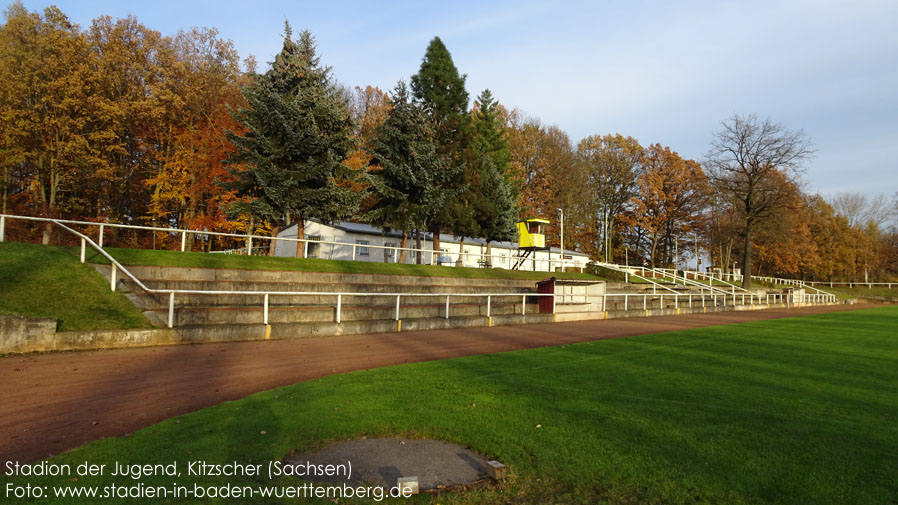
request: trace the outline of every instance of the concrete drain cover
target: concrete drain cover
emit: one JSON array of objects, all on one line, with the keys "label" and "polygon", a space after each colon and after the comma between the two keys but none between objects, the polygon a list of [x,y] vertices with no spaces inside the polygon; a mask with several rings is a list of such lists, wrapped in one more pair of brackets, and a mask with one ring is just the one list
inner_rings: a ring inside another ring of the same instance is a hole
[{"label": "concrete drain cover", "polygon": [[[333,444],[318,451],[290,455],[284,460],[285,466],[291,465],[300,470],[296,475],[304,475],[303,480],[324,483],[339,483],[393,487],[399,478],[417,476],[420,491],[471,483],[487,477],[487,462],[485,458],[460,445],[436,440],[424,440],[400,438],[373,438],[369,439],[357,439]],[[328,476],[324,475],[314,476],[309,469],[321,465],[347,465],[351,462],[351,474],[348,480],[345,474]]]}]

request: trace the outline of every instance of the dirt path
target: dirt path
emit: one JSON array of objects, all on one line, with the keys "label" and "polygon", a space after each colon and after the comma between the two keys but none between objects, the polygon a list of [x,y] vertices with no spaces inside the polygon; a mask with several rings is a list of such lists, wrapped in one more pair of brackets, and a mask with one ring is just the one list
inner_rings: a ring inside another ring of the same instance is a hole
[{"label": "dirt path", "polygon": [[280,341],[262,341],[9,356],[0,358],[0,460],[36,461],[99,438],[124,435],[167,418],[277,387],[331,374],[376,367],[593,340],[616,338],[713,325],[867,308],[875,305],[839,305],[807,308],[701,314],[483,328],[360,335]]}]

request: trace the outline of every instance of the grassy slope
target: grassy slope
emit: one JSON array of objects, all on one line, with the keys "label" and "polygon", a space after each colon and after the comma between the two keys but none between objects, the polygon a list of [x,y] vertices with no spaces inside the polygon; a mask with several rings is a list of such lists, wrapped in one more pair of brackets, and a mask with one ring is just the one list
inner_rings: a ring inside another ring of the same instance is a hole
[{"label": "grassy slope", "polygon": [[898,287],[894,287],[890,289],[886,287],[874,287],[870,288],[864,287],[852,287],[854,288],[836,286],[832,287],[820,285],[818,288],[836,295],[843,299],[859,297],[870,297],[898,299]]},{"label": "grassy slope", "polygon": [[[510,465],[510,479],[505,485],[416,499],[423,503],[683,503],[874,504],[893,503],[898,493],[898,320],[898,308],[886,308],[725,326],[392,367],[333,376],[262,393],[163,422],[124,438],[102,440],[53,459],[57,462],[154,463],[198,459],[214,462],[276,460],[292,449],[321,445],[321,440],[408,432],[458,441]],[[200,480],[211,484],[268,483],[263,479],[208,478]],[[111,478],[81,478],[79,484],[109,483]],[[31,480],[40,483],[66,483],[63,479]],[[143,481],[170,484],[170,478]]]},{"label": "grassy slope", "polygon": [[4,242],[0,246],[0,313],[57,318],[59,331],[150,327],[141,313],[120,293],[111,292],[107,281],[90,266],[80,264],[77,257],[67,250],[60,247]]},{"label": "grassy slope", "polygon": [[[898,298],[898,287],[894,287],[890,289],[886,287],[874,287],[870,288],[864,287],[855,287],[851,288],[847,287],[822,285],[817,285],[812,287],[834,295],[841,300],[867,296],[872,297]],[[780,285],[775,285],[763,283],[759,283],[759,285],[783,289],[790,288],[794,288],[794,286]],[[818,292],[810,288],[805,289],[808,294],[814,294]]]},{"label": "grassy slope", "polygon": [[[555,273],[524,271],[513,271],[502,269],[460,268],[428,265],[390,264],[370,262],[315,259],[298,259],[292,258],[247,256],[170,251],[106,248],[109,253],[124,265],[156,265],[185,267],[304,271],[318,272],[358,273],[475,278],[527,279],[540,280],[553,275],[561,278],[584,279],[600,279],[588,274],[570,273]],[[94,251],[88,251],[88,261],[108,264],[107,260]]]}]

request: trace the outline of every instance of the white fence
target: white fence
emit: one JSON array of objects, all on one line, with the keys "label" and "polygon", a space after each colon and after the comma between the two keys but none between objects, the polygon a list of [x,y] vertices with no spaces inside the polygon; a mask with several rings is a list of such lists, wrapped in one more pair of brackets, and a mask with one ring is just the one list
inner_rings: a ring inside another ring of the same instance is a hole
[{"label": "white fence", "polygon": [[[147,293],[168,295],[168,326],[173,328],[175,321],[175,303],[177,295],[255,295],[263,297],[262,309],[264,325],[269,323],[269,299],[274,296],[333,296],[335,300],[335,323],[341,323],[343,296],[375,297],[395,297],[395,319],[399,321],[402,298],[445,296],[445,318],[450,318],[451,297],[485,297],[487,317],[491,316],[491,302],[494,297],[521,297],[521,316],[526,315],[527,298],[552,297],[552,313],[554,313],[560,296],[563,302],[571,295],[541,293],[452,293],[435,295],[431,293],[367,293],[333,292],[271,291],[203,290],[153,289],[148,287],[90,237],[69,227],[63,221],[41,218],[22,218],[53,224],[80,238],[80,262],[85,263],[87,245],[100,252],[111,264],[110,279],[110,290],[116,291],[119,271]],[[740,295],[717,294],[705,295],[675,293],[658,295],[660,306],[665,308],[665,299],[673,299],[675,309],[682,305],[691,307],[700,303],[701,307],[712,306],[768,304],[825,303],[831,300],[824,295],[803,295],[800,299],[791,294],[773,294],[761,295],[744,293]],[[609,299],[624,299],[624,310],[638,307],[640,300],[643,310],[648,310],[650,300],[654,303],[655,295],[645,294],[607,294],[601,295],[590,295],[587,302],[600,303],[604,312]],[[6,224],[0,219],[0,225]]]},{"label": "white fence", "polygon": [[[430,249],[318,240],[307,238],[278,237],[197,230],[155,227],[149,226],[43,218],[0,214],[0,242],[5,240],[7,221],[45,222],[83,227],[86,235],[92,236],[99,247],[104,247],[107,229],[119,229],[160,233],[173,237],[181,252],[188,251],[188,241],[213,237],[237,239],[245,243],[245,247],[225,249],[211,252],[228,254],[265,253],[268,247],[258,245],[269,241],[295,243],[303,248],[303,257],[309,257],[309,248],[316,248],[319,252],[313,256],[323,259],[338,259],[355,261],[361,259],[360,253],[364,252],[366,257],[383,257],[385,263],[399,263],[402,250],[407,253],[404,263],[453,266],[459,258],[463,264],[512,269],[520,257],[508,254],[462,253],[460,259],[458,253]],[[546,271],[550,272],[572,266],[576,263],[559,257],[537,258],[532,257],[524,259],[519,270]],[[370,254],[371,250],[380,252],[374,255]]]}]

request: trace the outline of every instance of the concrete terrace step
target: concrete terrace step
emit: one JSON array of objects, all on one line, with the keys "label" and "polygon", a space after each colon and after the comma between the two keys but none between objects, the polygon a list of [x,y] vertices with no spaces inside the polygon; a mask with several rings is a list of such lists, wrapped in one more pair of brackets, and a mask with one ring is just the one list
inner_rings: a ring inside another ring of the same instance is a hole
[{"label": "concrete terrace step", "polygon": [[[394,320],[362,320],[339,323],[327,322],[272,323],[267,338],[275,340],[371,333],[386,333],[398,331],[399,323]],[[170,343],[193,343],[266,339],[266,326],[259,324],[240,324],[236,325],[198,325],[178,327],[171,331],[177,340]],[[407,331],[488,326],[491,321],[485,316],[461,316],[448,319],[441,318],[402,319],[401,328],[403,332]],[[496,326],[524,324],[550,323],[555,319],[549,314],[528,314],[524,316],[518,315],[492,316],[492,324]]]},{"label": "concrete terrace step", "polygon": [[[175,326],[201,325],[263,324],[263,307],[241,307],[189,307],[175,310]],[[269,323],[274,323],[336,322],[336,306],[301,306],[299,307],[269,307]],[[395,306],[341,306],[341,322],[372,320],[395,320]],[[400,319],[407,320],[414,319],[445,318],[445,304],[434,304],[430,305],[400,305]],[[450,304],[450,318],[460,317],[481,316],[486,317],[487,311],[485,304]],[[522,313],[522,304],[491,304],[490,314],[495,317]],[[160,319],[167,318],[167,309],[156,309],[151,311]],[[535,314],[539,312],[537,304],[528,304],[526,310],[528,314]]]},{"label": "concrete terrace step", "polygon": [[[262,307],[265,295],[248,295],[244,294],[226,295],[194,294],[176,294],[175,299],[175,307],[212,307],[231,306]],[[269,295],[269,307],[290,306],[312,306],[319,305],[334,306],[337,301],[337,295]],[[341,302],[344,306],[357,305],[395,306],[396,296],[375,294],[370,296],[352,295],[342,295]],[[431,294],[422,293],[414,296],[400,296],[401,306],[445,303],[447,294]],[[144,309],[167,309],[169,305],[169,298],[167,294],[141,294]],[[478,296],[450,296],[451,304],[464,303],[487,304],[487,295]],[[492,296],[490,300],[492,304],[501,303],[520,303],[526,294],[506,296]],[[536,298],[528,296],[528,302],[535,303]]]},{"label": "concrete terrace step", "polygon": [[535,292],[535,284],[524,286],[509,286],[481,285],[477,284],[458,286],[428,285],[423,283],[413,284],[369,283],[302,283],[286,281],[264,281],[242,280],[234,281],[180,280],[141,280],[149,289],[166,290],[245,291],[318,292],[396,293],[450,293],[459,292],[474,293],[521,292]]},{"label": "concrete terrace step", "polygon": [[471,286],[534,287],[537,280],[472,278],[442,277],[423,277],[400,275],[330,273],[263,270],[214,269],[176,267],[126,266],[135,276],[143,281],[161,280],[226,281],[285,282],[335,284],[385,284],[411,286],[424,284],[431,286]]}]

